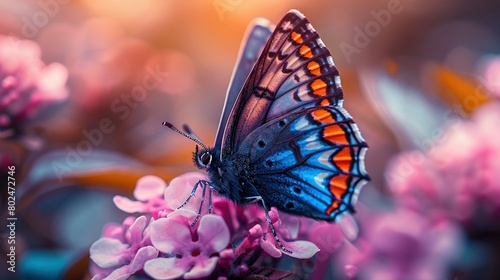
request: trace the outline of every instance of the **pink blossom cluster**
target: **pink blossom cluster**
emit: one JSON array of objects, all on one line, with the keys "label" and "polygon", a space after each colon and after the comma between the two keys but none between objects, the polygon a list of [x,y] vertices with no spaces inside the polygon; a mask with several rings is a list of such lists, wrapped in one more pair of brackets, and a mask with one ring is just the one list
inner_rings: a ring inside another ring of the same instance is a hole
[{"label": "pink blossom cluster", "polygon": [[345,242],[339,258],[333,266],[344,270],[343,275],[353,279],[446,279],[450,274],[453,267],[458,267],[466,254],[468,259],[479,259],[485,257],[477,252],[473,255],[465,250],[472,248],[470,244],[480,244],[485,241],[476,237],[483,235],[499,236],[500,228],[498,221],[500,216],[500,142],[496,136],[496,128],[500,122],[500,104],[496,101],[481,107],[467,120],[460,121],[443,131],[443,137],[437,140],[428,152],[414,151],[405,153],[399,156],[388,166],[387,173],[388,183],[393,196],[385,199],[384,210],[361,209],[356,216],[359,222],[361,235],[353,243]]},{"label": "pink blossom cluster", "polygon": [[500,103],[495,102],[485,105],[473,114],[470,120],[462,121],[446,130],[443,136],[427,154],[416,152],[404,154],[397,158],[389,169],[388,174],[403,174],[389,181],[389,185],[393,191],[399,204],[423,214],[435,220],[446,219],[457,221],[465,226],[470,225],[475,222],[494,221],[500,218],[500,157],[500,142],[496,136],[496,128],[500,122]]},{"label": "pink blossom cluster", "polygon": [[40,48],[37,43],[27,40],[20,40],[14,37],[4,36],[0,36],[0,139],[13,135],[16,131],[20,129],[20,124],[31,117],[44,106],[58,102],[67,98],[68,94],[65,86],[68,75],[67,69],[62,65],[58,63],[53,63],[49,65],[45,65],[42,61]]},{"label": "pink blossom cluster", "polygon": [[[148,276],[154,279],[196,279],[210,276],[228,278],[235,275],[244,276],[274,273],[275,277],[288,275],[292,272],[280,271],[264,267],[265,259],[279,259],[287,255],[290,259],[299,261],[312,258],[321,248],[326,249],[326,253],[332,253],[344,237],[339,230],[333,231],[336,236],[331,239],[336,242],[321,242],[321,237],[311,237],[320,231],[327,235],[329,225],[336,229],[336,225],[304,219],[280,213],[273,207],[268,213],[282,243],[291,253],[281,250],[272,234],[263,209],[257,205],[239,206],[226,199],[214,195],[212,213],[209,213],[209,206],[206,198],[199,220],[194,224],[203,197],[201,187],[183,208],[178,208],[189,196],[198,180],[209,180],[205,174],[194,172],[174,178],[168,186],[162,179],[151,175],[143,177],[138,180],[134,193],[135,200],[120,196],[115,196],[114,201],[117,207],[128,213],[139,213],[139,217],[130,216],[121,224],[110,224],[105,227],[101,238],[90,247],[90,255],[92,262],[90,271],[94,275],[93,279],[125,279],[132,274]],[[308,240],[318,240],[318,245]]]}]

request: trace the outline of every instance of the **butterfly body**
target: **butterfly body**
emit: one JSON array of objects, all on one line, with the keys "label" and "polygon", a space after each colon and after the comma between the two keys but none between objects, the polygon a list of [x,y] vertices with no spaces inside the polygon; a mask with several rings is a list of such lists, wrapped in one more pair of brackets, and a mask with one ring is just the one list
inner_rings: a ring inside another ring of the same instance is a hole
[{"label": "butterfly body", "polygon": [[367,146],[351,116],[343,107],[343,94],[338,71],[328,50],[310,23],[299,11],[291,10],[278,24],[258,57],[241,89],[230,91],[238,97],[229,96],[222,118],[214,147],[194,151],[194,161],[198,167],[207,171],[212,188],[220,194],[239,204],[255,202],[255,198],[261,199],[263,205],[273,206],[284,212],[332,222],[345,213],[354,211],[353,207],[360,189],[369,178],[364,168],[364,156]]}]

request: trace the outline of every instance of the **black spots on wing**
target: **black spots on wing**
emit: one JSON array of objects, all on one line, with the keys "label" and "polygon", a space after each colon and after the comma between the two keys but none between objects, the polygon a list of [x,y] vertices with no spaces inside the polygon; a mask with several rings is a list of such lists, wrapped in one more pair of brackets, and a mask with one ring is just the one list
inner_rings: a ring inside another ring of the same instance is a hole
[{"label": "black spots on wing", "polygon": [[283,128],[287,123],[286,119],[283,119],[278,122],[278,126],[279,128]]},{"label": "black spots on wing", "polygon": [[288,67],[288,63],[287,61],[283,63],[282,72],[285,74],[289,74],[293,72],[293,69],[289,69]]},{"label": "black spots on wing", "polygon": [[257,145],[258,143],[259,148],[264,148],[266,146],[266,142],[265,141],[261,139],[262,140],[258,140]]},{"label": "black spots on wing", "polygon": [[301,194],[302,190],[301,189],[297,187],[293,187],[292,191],[297,194]]}]

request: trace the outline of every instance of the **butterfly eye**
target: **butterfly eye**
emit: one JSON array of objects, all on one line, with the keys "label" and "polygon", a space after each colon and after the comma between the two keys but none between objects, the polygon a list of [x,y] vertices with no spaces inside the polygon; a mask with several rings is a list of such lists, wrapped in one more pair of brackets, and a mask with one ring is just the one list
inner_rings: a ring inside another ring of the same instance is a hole
[{"label": "butterfly eye", "polygon": [[207,152],[202,155],[201,155],[200,159],[201,163],[205,166],[209,165],[211,163],[212,157],[210,153],[208,152]]}]

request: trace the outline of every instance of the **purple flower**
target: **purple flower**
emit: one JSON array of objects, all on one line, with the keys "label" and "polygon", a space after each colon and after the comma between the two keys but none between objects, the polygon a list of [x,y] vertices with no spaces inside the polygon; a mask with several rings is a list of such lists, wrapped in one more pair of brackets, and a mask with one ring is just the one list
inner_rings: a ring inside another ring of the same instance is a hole
[{"label": "purple flower", "polygon": [[281,242],[284,247],[293,253],[282,251],[279,245],[276,241],[273,235],[269,225],[265,219],[264,220],[261,225],[265,234],[263,236],[260,240],[260,244],[263,250],[273,257],[277,258],[281,257],[283,253],[295,258],[302,259],[308,259],[315,255],[320,249],[312,242],[304,240],[296,240],[299,230],[298,219],[297,217],[293,217],[292,221],[286,224],[282,223],[279,217],[278,210],[273,206],[269,212],[272,223],[276,230]]},{"label": "purple flower", "polygon": [[343,244],[345,238],[344,234],[341,229],[337,224],[324,222],[314,222],[309,228],[309,240],[319,247],[318,260],[322,261],[328,259],[330,255],[337,251],[339,247]]},{"label": "purple flower", "polygon": [[[190,195],[195,185],[201,180],[209,181],[209,179],[206,174],[198,172],[189,172],[184,174],[173,179],[170,183],[169,187],[165,189],[164,195],[164,199],[166,203],[168,209],[172,211],[176,210],[179,206],[183,204]],[[196,191],[195,196],[191,197],[188,203],[182,208],[187,209],[198,212],[201,201],[203,197],[202,194],[202,186],[200,185]],[[207,186],[205,197],[204,206],[201,213],[208,213],[208,208],[209,204],[208,197],[208,192],[209,190]],[[217,195],[213,195],[213,199],[219,199]]]},{"label": "purple flower", "polygon": [[165,279],[174,279],[182,277],[185,279],[191,279],[205,277],[212,273],[219,260],[219,253],[228,246],[230,239],[229,229],[223,219],[217,215],[207,214],[200,219],[198,229],[192,233],[189,223],[186,219],[179,219],[180,216],[159,219],[151,224],[151,241],[153,245],[164,254],[165,258],[158,258],[147,261],[144,267],[144,271],[150,276],[154,278]]},{"label": "purple flower", "polygon": [[0,36],[0,138],[11,136],[21,123],[32,116],[42,107],[49,104],[63,100],[68,96],[65,86],[68,74],[66,68],[60,64],[54,63],[47,66],[40,59],[41,54],[39,46],[35,42],[27,40],[19,40],[13,37]]},{"label": "purple flower", "polygon": [[388,173],[390,186],[396,195],[396,199],[401,205],[418,211],[434,219],[449,218],[468,224],[479,216],[494,221],[499,217],[500,213],[500,159],[500,144],[498,140],[497,131],[491,128],[500,123],[500,103],[493,103],[484,106],[474,113],[470,121],[464,121],[448,129],[441,140],[426,154],[418,152],[407,153],[397,158],[389,168]]},{"label": "purple flower", "polygon": [[133,194],[137,201],[133,201],[125,197],[117,195],[113,198],[115,205],[120,209],[128,213],[147,213],[151,214],[157,220],[160,211],[167,209],[167,205],[163,197],[164,192],[167,187],[166,183],[161,178],[151,175],[142,177],[138,180],[135,188]]},{"label": "purple flower", "polygon": [[[148,232],[148,226],[150,224],[145,216],[141,216],[134,221],[129,228],[127,224],[123,227],[128,229],[122,234],[118,234],[117,238],[109,237],[103,237],[93,243],[90,249],[90,257],[94,263],[93,270],[94,275],[93,280],[102,279],[124,279],[142,269],[145,262],[158,256],[158,250],[152,246]],[[130,218],[124,221],[129,222]]]},{"label": "purple flower", "polygon": [[101,236],[104,237],[108,237],[120,240],[122,243],[126,243],[130,238],[130,234],[129,229],[132,224],[136,221],[136,217],[130,216],[129,216],[121,223],[123,224],[112,223],[106,224],[103,229],[103,231]]},{"label": "purple flower", "polygon": [[454,224],[444,221],[433,223],[425,217],[403,208],[397,208],[395,211],[377,214],[371,213],[360,220],[363,234],[354,246],[346,242],[340,257],[346,273],[351,278],[357,274],[359,279],[445,279],[446,272],[450,265],[461,252],[463,238],[461,232]]}]

